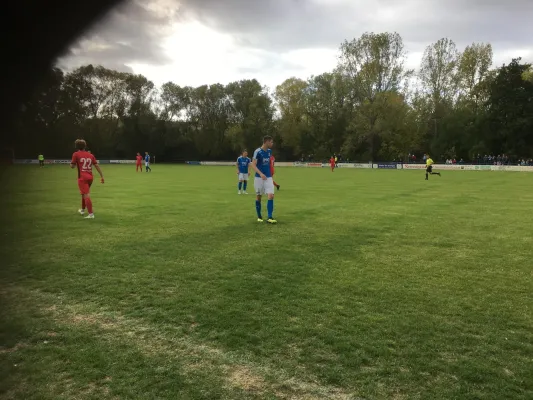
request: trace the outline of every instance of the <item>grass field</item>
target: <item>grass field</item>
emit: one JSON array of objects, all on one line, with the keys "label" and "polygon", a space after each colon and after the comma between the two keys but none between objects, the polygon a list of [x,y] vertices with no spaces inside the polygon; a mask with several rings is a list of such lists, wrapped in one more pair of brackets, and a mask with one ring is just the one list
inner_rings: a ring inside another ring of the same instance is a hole
[{"label": "grass field", "polygon": [[275,203],[276,226],[256,224],[253,196],[238,196],[233,168],[164,166],[155,164],[152,173],[135,174],[133,166],[103,166],[106,183],[92,185],[96,220],[83,220],[77,213],[79,199],[74,172],[66,166],[10,167],[2,170],[1,227],[0,399],[533,399],[533,174],[465,171],[444,172],[442,177],[424,181],[422,171],[342,170],[278,168],[277,179],[282,186]]}]

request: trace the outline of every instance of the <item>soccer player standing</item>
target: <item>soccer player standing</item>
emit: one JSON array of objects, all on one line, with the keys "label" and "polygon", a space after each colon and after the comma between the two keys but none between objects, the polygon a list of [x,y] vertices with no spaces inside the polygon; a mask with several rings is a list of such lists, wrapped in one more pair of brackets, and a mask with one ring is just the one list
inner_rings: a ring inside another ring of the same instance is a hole
[{"label": "soccer player standing", "polygon": [[333,173],[334,171],[336,164],[335,158],[332,156],[329,161],[330,161],[330,166]]},{"label": "soccer player standing", "polygon": [[39,155],[38,157],[39,165],[41,168],[44,167],[44,155],[40,154]]},{"label": "soccer player standing", "polygon": [[263,145],[257,149],[255,151],[253,155],[252,167],[256,173],[255,174],[254,186],[256,195],[256,207],[258,222],[263,222],[261,201],[263,194],[268,196],[267,208],[268,216],[267,222],[271,224],[278,223],[273,217],[274,203],[274,186],[271,174],[270,154],[269,151],[273,145],[273,139],[270,135],[263,138]]},{"label": "soccer player standing", "polygon": [[150,156],[148,152],[145,152],[145,164],[146,172],[150,171],[151,173],[150,160]]},{"label": "soccer player standing", "polygon": [[429,180],[428,179],[429,174],[433,175],[435,174],[441,176],[441,173],[439,172],[433,172],[432,170],[434,162],[430,157],[429,154],[425,154],[426,164],[426,175],[425,180]]},{"label": "soccer player standing", "polygon": [[243,151],[240,157],[238,157],[236,164],[237,168],[238,180],[239,180],[238,185],[238,192],[239,196],[242,193],[247,194],[247,188],[249,172],[251,161],[248,155],[247,149]]},{"label": "soccer player standing", "polygon": [[102,185],[104,182],[104,178],[101,170],[94,155],[86,151],[86,144],[85,140],[77,139],[75,143],[77,151],[72,155],[71,168],[77,167],[78,171],[78,185],[82,199],[82,208],[78,211],[83,216],[85,212],[85,207],[87,207],[89,215],[85,219],[93,219],[94,217],[92,203],[90,196],[90,188],[93,182],[92,166],[94,166],[100,175]]},{"label": "soccer player standing", "polygon": [[142,158],[143,158],[139,152],[138,152],[136,156],[136,172],[142,172]]}]

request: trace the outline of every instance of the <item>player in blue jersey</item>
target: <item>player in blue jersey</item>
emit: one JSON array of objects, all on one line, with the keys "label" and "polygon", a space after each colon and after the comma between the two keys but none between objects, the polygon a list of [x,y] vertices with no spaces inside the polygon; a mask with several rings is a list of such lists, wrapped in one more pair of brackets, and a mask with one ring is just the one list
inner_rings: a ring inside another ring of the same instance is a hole
[{"label": "player in blue jersey", "polygon": [[239,158],[238,158],[236,163],[239,182],[238,183],[238,192],[239,196],[242,193],[247,194],[247,188],[249,172],[251,161],[249,157],[248,159],[248,154],[247,150],[244,150]]},{"label": "player in blue jersey", "polygon": [[150,161],[150,156],[148,152],[145,152],[145,162],[146,172],[151,172]]},{"label": "player in blue jersey", "polygon": [[263,138],[263,144],[260,148],[256,149],[253,155],[252,168],[256,171],[254,185],[256,196],[256,207],[258,222],[263,222],[261,201],[263,194],[268,196],[267,208],[268,216],[267,222],[271,224],[278,223],[273,217],[274,203],[274,186],[271,171],[271,166],[270,162],[271,152],[269,151],[273,145],[273,139],[270,135]]}]

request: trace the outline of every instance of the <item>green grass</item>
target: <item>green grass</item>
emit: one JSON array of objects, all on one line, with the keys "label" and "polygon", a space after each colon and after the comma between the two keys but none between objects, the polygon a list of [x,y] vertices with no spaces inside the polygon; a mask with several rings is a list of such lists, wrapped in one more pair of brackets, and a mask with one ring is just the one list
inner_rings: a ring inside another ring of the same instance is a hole
[{"label": "green grass", "polygon": [[80,207],[74,172],[65,166],[5,168],[2,172],[1,228],[0,399],[486,399],[533,399],[533,212],[532,175],[525,173],[447,172],[426,182],[421,171],[345,170],[278,168],[276,178],[282,186],[275,203],[276,226],[256,224],[253,196],[237,196],[234,170],[226,167],[186,167],[155,165],[151,174],[136,174],[133,166],[103,166],[107,184],[92,185],[96,220],[83,220],[75,211]]}]

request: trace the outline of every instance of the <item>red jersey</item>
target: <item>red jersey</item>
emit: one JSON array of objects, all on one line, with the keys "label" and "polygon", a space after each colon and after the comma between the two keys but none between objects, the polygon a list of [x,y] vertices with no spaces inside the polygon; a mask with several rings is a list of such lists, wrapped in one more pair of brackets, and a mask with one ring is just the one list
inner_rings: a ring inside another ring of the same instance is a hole
[{"label": "red jersey", "polygon": [[141,155],[137,155],[136,158],[136,162],[137,164],[141,164],[142,160],[142,156]]},{"label": "red jersey", "polygon": [[79,150],[73,154],[71,164],[76,164],[78,171],[78,178],[80,178],[84,175],[89,175],[92,179],[92,165],[96,165],[97,161],[93,154],[83,150]]},{"label": "red jersey", "polygon": [[330,160],[330,165],[335,165],[335,159],[332,157]]}]

